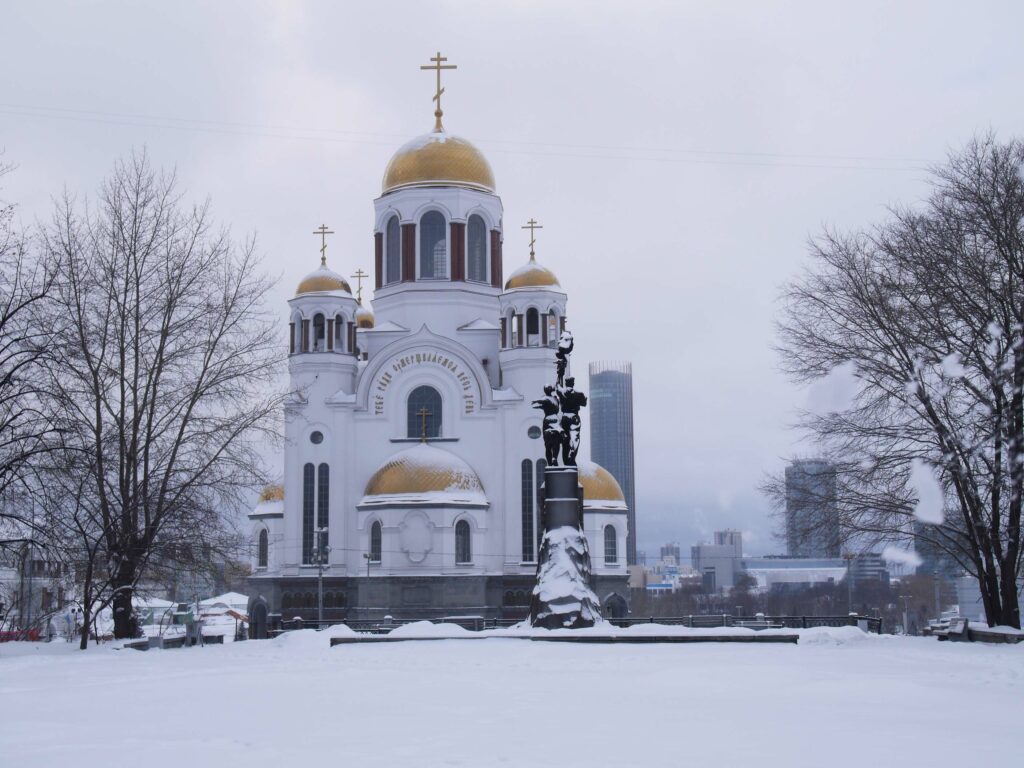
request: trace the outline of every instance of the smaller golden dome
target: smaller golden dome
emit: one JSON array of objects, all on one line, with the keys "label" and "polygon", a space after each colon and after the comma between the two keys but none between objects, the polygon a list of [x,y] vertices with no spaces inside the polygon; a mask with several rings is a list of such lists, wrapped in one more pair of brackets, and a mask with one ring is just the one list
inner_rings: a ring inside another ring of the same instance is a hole
[{"label": "smaller golden dome", "polygon": [[355,320],[357,328],[373,328],[375,323],[375,316],[371,309],[367,306],[360,303],[355,312]]},{"label": "smaller golden dome", "polygon": [[424,501],[449,501],[484,502],[484,490],[477,474],[465,461],[451,453],[434,447],[426,443],[420,443],[393,456],[377,469],[366,485],[365,492],[366,497],[387,497],[399,495],[406,497],[413,495],[422,496]]},{"label": "smaller golden dome", "polygon": [[538,263],[532,256],[529,262],[512,273],[505,284],[505,290],[523,288],[552,287],[556,288],[560,287],[557,277],[552,271]]},{"label": "smaller golden dome", "polygon": [[579,481],[584,491],[584,504],[602,502],[612,502],[624,505],[625,498],[620,486],[611,473],[597,463],[590,461],[578,460]]},{"label": "smaller golden dome", "polygon": [[484,155],[469,141],[442,131],[437,130],[411,140],[401,147],[391,159],[385,171],[382,187],[382,195],[405,187],[424,186],[462,186],[487,192],[495,192],[495,183],[493,173]]},{"label": "smaller golden dome", "polygon": [[276,484],[266,486],[261,493],[259,499],[260,502],[279,501],[284,501],[284,488],[282,485]]},{"label": "smaller golden dome", "polygon": [[351,294],[351,290],[349,284],[342,276],[327,268],[326,261],[322,260],[320,268],[306,276],[300,283],[296,292],[296,296],[311,293],[340,291]]}]

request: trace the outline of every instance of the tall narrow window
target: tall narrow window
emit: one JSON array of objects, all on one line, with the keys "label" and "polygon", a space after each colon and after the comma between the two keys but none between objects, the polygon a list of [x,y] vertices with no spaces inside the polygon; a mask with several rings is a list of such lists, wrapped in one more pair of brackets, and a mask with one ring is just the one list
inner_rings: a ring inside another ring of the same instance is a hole
[{"label": "tall narrow window", "polygon": [[264,568],[268,567],[269,551],[269,539],[267,529],[261,529],[258,536],[257,559],[257,567]]},{"label": "tall narrow window", "polygon": [[447,252],[446,223],[443,215],[436,211],[429,211],[420,219],[420,279],[443,279],[448,277],[447,262]]},{"label": "tall narrow window", "polygon": [[534,551],[534,496],[535,492],[533,472],[533,465],[530,459],[523,459],[521,466],[521,494],[522,562],[534,562],[535,558]]},{"label": "tall narrow window", "polygon": [[558,316],[553,312],[545,316],[546,320],[547,338],[546,343],[550,346],[556,346],[559,334],[558,327]]},{"label": "tall narrow window", "polygon": [[334,349],[337,351],[345,351],[344,339],[345,337],[344,331],[345,325],[345,321],[343,316],[339,314],[335,316],[334,325]]},{"label": "tall narrow window", "polygon": [[605,564],[617,564],[617,538],[615,528],[611,524],[604,527],[604,560]]},{"label": "tall narrow window", "polygon": [[467,278],[471,281],[487,282],[487,250],[486,246],[487,234],[487,229],[482,217],[476,214],[469,216],[467,228]]},{"label": "tall narrow window", "polygon": [[527,346],[538,346],[540,343],[540,322],[538,310],[534,308],[528,308],[526,315],[526,324]]},{"label": "tall narrow window", "polygon": [[382,547],[382,527],[380,521],[374,521],[370,530],[370,537],[369,558],[370,562],[377,563],[381,563]]},{"label": "tall narrow window", "polygon": [[[321,463],[318,468],[317,485],[317,529],[328,529],[329,524],[329,464]],[[326,530],[322,534],[318,533],[317,548],[326,548],[328,544],[328,534]],[[323,559],[323,551],[320,558]]]},{"label": "tall narrow window", "polygon": [[296,351],[296,345],[295,341],[296,333],[296,325],[293,321],[289,325],[289,354],[294,354]]},{"label": "tall narrow window", "polygon": [[397,216],[392,216],[388,221],[386,229],[385,247],[386,251],[386,265],[385,269],[386,285],[401,281],[401,249],[399,220]]},{"label": "tall narrow window", "polygon": [[469,523],[465,520],[461,520],[456,523],[455,530],[455,541],[456,563],[461,564],[467,564],[472,562],[471,543],[471,531]]},{"label": "tall narrow window", "polygon": [[313,332],[314,336],[313,347],[313,351],[319,352],[325,350],[325,319],[322,314],[318,313],[314,316],[313,323]]},{"label": "tall narrow window", "polygon": [[306,463],[303,469],[303,515],[302,538],[302,562],[309,565],[312,561],[312,553],[314,542],[314,513],[315,501],[314,496],[315,468],[312,463]]},{"label": "tall narrow window", "polygon": [[414,389],[410,394],[407,403],[407,438],[437,438],[441,436],[442,413],[442,397],[435,388],[424,385]]},{"label": "tall narrow window", "polygon": [[[539,517],[543,508],[543,502],[541,494],[544,481],[544,473],[546,466],[546,459],[538,459],[536,462],[536,511],[535,519]],[[538,521],[535,525],[536,531],[536,537],[537,551],[539,551],[543,534],[543,527]]]}]

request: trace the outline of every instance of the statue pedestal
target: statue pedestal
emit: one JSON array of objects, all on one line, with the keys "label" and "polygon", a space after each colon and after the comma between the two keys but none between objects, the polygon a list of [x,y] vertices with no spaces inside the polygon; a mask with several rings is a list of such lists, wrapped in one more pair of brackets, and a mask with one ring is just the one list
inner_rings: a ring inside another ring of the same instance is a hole
[{"label": "statue pedestal", "polygon": [[591,564],[588,545],[583,530],[583,491],[579,484],[577,466],[563,467],[547,467],[541,494],[542,519],[544,532],[538,559],[537,582],[533,591],[530,620],[532,626],[551,629],[590,627],[601,620],[600,603],[591,588]]}]

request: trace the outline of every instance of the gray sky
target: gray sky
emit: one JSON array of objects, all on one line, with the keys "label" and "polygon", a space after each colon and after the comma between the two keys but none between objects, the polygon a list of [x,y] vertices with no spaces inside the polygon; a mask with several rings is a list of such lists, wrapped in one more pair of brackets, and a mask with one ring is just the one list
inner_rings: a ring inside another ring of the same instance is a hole
[{"label": "gray sky", "polygon": [[330,243],[329,265],[346,274],[372,267],[372,206],[388,158],[405,140],[432,128],[432,75],[417,68],[439,49],[460,67],[445,80],[445,127],[475,142],[489,158],[505,206],[505,274],[527,259],[527,233],[517,226],[532,216],[542,222],[537,258],[555,271],[569,295],[577,373],[592,359],[630,359],[634,367],[639,545],[649,553],[668,539],[688,545],[724,526],[743,529],[748,553],[779,552],[757,483],[793,452],[811,453],[787,427],[808,397],[778,373],[773,324],[779,287],[805,263],[807,237],[827,224],[850,228],[881,218],[887,204],[921,197],[926,168],[981,129],[1005,136],[1024,132],[1020,95],[1024,72],[1024,5],[1017,3],[705,3],[491,2],[369,3],[287,2],[42,3],[5,0],[0,51],[0,145],[19,170],[4,180],[3,197],[18,203],[24,221],[46,216],[61,186],[91,194],[117,157],[145,144],[157,164],[175,167],[192,200],[211,196],[216,215],[240,236],[256,231],[269,270],[282,277],[275,300],[281,308],[301,277],[319,263],[314,228],[324,221],[337,232]]}]

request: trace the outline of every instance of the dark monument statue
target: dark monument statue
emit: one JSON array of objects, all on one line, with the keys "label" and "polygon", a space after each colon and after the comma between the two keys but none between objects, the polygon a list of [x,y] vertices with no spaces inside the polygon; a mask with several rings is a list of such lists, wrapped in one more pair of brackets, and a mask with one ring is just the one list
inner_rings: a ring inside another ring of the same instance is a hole
[{"label": "dark monument statue", "polygon": [[579,448],[581,423],[579,413],[580,409],[588,404],[586,395],[574,389],[575,378],[570,377],[565,380],[565,386],[559,388],[557,392],[562,415],[561,422],[562,457],[564,466],[576,466],[576,458]]},{"label": "dark monument statue", "polygon": [[543,423],[543,436],[547,465],[552,466],[557,465],[559,451],[562,444],[562,428],[560,424],[560,402],[554,387],[549,385],[544,388],[545,397],[533,401],[533,407],[542,410],[544,414]]},{"label": "dark monument statue", "polygon": [[[587,395],[574,389],[575,379],[565,377],[574,343],[571,332],[562,332],[556,352],[556,386],[545,386],[543,398],[533,401],[533,406],[544,412],[543,431],[547,464],[540,496],[543,533],[538,561],[537,580],[531,600],[531,626],[552,629],[589,627],[602,620],[599,602],[591,587],[591,564],[587,540],[583,531],[583,491],[580,485],[576,460],[580,439],[580,409],[587,404]],[[558,466],[559,448],[562,454],[563,466]]]}]

